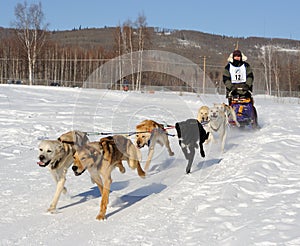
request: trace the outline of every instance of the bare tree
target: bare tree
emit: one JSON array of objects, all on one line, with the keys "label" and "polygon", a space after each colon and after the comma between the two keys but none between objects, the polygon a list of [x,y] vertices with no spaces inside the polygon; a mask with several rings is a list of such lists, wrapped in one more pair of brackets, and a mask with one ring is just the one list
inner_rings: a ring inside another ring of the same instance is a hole
[{"label": "bare tree", "polygon": [[147,28],[146,30],[147,25],[146,18],[144,15],[145,14],[139,14],[139,15],[136,21],[136,26],[138,34],[138,50],[139,54],[138,63],[138,71],[136,85],[136,90],[141,90],[142,71],[143,70],[142,66],[143,62],[142,58],[142,54],[145,47],[146,38],[147,34]]},{"label": "bare tree", "polygon": [[266,86],[267,94],[271,95],[272,87],[272,61],[274,53],[274,49],[273,46],[269,45],[265,45],[267,46],[263,46],[261,51],[262,53],[262,64],[264,68],[264,74]]},{"label": "bare tree", "polygon": [[128,21],[123,24],[123,32],[125,37],[122,39],[125,39],[126,51],[126,53],[130,53],[131,74],[131,78],[132,88],[134,88],[135,81],[134,80],[134,70],[133,53],[134,48],[133,45],[133,25],[131,21],[130,20],[126,20]]},{"label": "bare tree", "polygon": [[279,97],[280,95],[279,79],[280,73],[280,68],[278,60],[278,54],[275,56],[273,68],[274,76],[276,91],[277,96]]},{"label": "bare tree", "polygon": [[18,3],[15,8],[15,13],[16,21],[12,24],[16,29],[17,36],[25,50],[27,56],[28,64],[29,84],[32,85],[34,80],[34,76],[35,66],[38,54],[45,43],[46,39],[46,31],[48,24],[45,24],[43,27],[44,14],[42,10],[42,6],[40,2],[38,4],[32,3],[29,7],[26,1],[22,4]]}]

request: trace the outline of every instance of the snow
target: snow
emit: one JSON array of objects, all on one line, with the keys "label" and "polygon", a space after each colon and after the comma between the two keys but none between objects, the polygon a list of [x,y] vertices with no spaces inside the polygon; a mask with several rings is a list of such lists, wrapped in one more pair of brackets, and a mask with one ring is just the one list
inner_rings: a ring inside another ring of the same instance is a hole
[{"label": "snow", "polygon": [[[137,123],[148,118],[173,125],[177,122],[196,117],[199,106],[226,101],[224,95],[202,95],[168,92],[143,93],[73,88],[68,88],[15,85],[0,85],[0,92],[0,159],[1,163],[0,182],[0,245],[146,245],[300,245],[300,124],[300,100],[292,98],[280,99],[263,95],[255,95],[255,104],[257,108],[261,129],[257,131],[229,128],[224,154],[220,154],[220,142],[204,145],[206,158],[196,155],[191,174],[185,174],[186,162],[175,137],[170,137],[171,146],[176,156],[169,157],[166,149],[156,148],[155,155],[146,178],[142,179],[125,164],[126,174],[121,174],[117,169],[113,171],[113,180],[107,212],[107,220],[98,222],[95,218],[99,209],[100,195],[97,187],[91,183],[88,172],[76,177],[71,170],[68,172],[66,186],[69,192],[59,198],[57,214],[50,214],[46,212],[55,190],[54,183],[47,168],[42,168],[37,165],[37,146],[41,139],[55,139],[61,134],[73,129],[90,132],[90,140],[94,141],[102,137],[91,133],[129,132],[134,131]],[[142,166],[144,166],[148,149],[144,147]],[[175,134],[172,128],[168,133]]]}]

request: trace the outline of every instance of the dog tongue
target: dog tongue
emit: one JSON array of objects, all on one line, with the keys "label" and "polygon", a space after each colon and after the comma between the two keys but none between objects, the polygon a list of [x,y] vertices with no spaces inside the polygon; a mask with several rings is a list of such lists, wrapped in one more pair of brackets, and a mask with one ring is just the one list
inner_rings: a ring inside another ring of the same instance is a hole
[{"label": "dog tongue", "polygon": [[41,166],[45,165],[44,164],[42,161],[38,161],[37,164]]}]

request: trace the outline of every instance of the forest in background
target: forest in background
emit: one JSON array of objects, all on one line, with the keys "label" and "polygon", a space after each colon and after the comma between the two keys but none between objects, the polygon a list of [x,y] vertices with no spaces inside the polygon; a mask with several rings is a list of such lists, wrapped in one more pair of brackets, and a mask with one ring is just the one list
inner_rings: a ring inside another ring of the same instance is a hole
[{"label": "forest in background", "polygon": [[[20,37],[25,33],[21,25],[14,28],[0,28],[0,82],[4,83],[16,81],[21,81],[25,84],[40,85],[82,86],[87,79],[95,70],[108,61],[114,58],[137,51],[152,50],[168,51],[184,57],[199,65],[211,83],[206,86],[211,87],[222,87],[222,73],[229,55],[237,46],[248,57],[248,61],[252,66],[255,76],[254,90],[267,93],[279,95],[283,92],[290,95],[300,91],[300,41],[287,39],[273,39],[253,37],[245,38],[229,37],[188,30],[171,30],[155,27],[148,27],[145,16],[141,15],[134,21],[128,21],[119,26],[94,29],[80,28],[67,31],[49,31],[41,28],[40,22],[37,29],[31,28],[29,29],[35,37],[36,45],[28,47]],[[161,73],[145,71],[129,75],[125,78],[120,77],[114,84],[116,89],[121,89],[123,79],[130,81],[130,90],[140,90],[144,86],[186,86],[185,82],[166,73]],[[137,61],[137,66],[142,65],[142,61]]]}]

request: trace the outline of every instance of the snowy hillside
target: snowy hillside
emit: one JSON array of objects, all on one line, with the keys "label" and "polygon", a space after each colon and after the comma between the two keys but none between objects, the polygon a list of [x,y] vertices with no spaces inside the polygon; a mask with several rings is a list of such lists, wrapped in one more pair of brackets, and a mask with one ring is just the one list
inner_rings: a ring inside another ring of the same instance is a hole
[{"label": "snowy hillside", "polygon": [[[73,129],[90,132],[134,132],[135,125],[147,118],[173,125],[179,121],[196,117],[198,108],[203,105],[210,105],[216,102],[226,102],[224,95],[201,95],[158,92],[151,94],[132,92],[89,90],[74,88],[35,87],[0,85],[0,160],[2,169],[0,173],[0,245],[150,245],[223,245],[300,245],[300,125],[300,107],[299,100],[290,98],[278,99],[260,95],[254,96],[261,130],[255,131],[229,128],[224,154],[220,154],[220,143],[205,145],[206,157],[202,158],[197,154],[190,175],[185,174],[186,161],[179,147],[176,137],[170,137],[171,146],[176,156],[169,157],[166,149],[157,148],[146,179],[142,179],[125,165],[126,173],[122,174],[116,169],[113,173],[113,180],[106,220],[98,222],[95,218],[99,209],[100,196],[97,186],[91,183],[88,172],[76,177],[70,169],[68,173],[66,185],[69,193],[60,197],[57,214],[50,214],[46,212],[55,190],[54,183],[47,168],[42,168],[37,165],[37,145],[41,139],[56,139],[60,134]],[[145,147],[142,151],[144,165],[147,151]],[[102,136],[90,135],[91,140],[97,140]],[[174,129],[168,132],[175,134]]]}]

